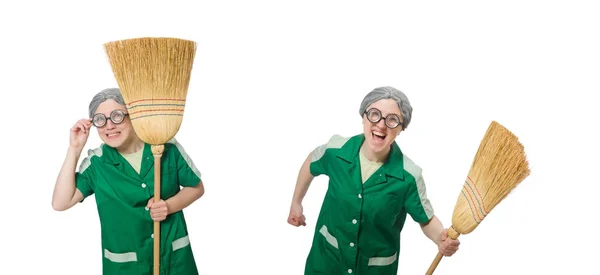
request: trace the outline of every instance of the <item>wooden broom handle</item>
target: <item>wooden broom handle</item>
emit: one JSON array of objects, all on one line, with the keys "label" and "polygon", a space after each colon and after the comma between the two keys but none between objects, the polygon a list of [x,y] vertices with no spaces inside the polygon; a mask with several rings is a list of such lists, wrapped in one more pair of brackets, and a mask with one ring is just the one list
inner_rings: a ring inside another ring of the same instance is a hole
[{"label": "wooden broom handle", "polygon": [[[154,203],[159,202],[161,199],[161,158],[164,151],[164,145],[153,145],[151,146],[154,159]],[[155,221],[154,224],[154,275],[160,275],[160,222]]]},{"label": "wooden broom handle", "polygon": [[[435,270],[443,257],[443,255],[442,254],[438,252],[435,258],[431,264],[429,268],[426,273],[426,275],[432,275]],[[448,230],[448,238],[455,240],[459,237],[460,234],[452,227],[451,226]]]},{"label": "wooden broom handle", "polygon": [[435,258],[431,264],[429,268],[426,273],[426,275],[432,275],[435,270],[437,267],[442,258],[443,257],[441,253],[438,252],[437,256]]}]

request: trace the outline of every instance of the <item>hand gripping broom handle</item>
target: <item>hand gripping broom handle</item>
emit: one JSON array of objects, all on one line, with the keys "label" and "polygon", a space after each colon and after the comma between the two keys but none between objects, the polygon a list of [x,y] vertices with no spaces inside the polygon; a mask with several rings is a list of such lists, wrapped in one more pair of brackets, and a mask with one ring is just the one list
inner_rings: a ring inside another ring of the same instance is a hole
[{"label": "hand gripping broom handle", "polygon": [[[159,202],[161,199],[161,158],[164,151],[164,145],[152,145],[151,147],[154,158],[154,202]],[[160,222],[155,221],[154,224],[154,275],[159,275],[160,273]]]},{"label": "hand gripping broom handle", "polygon": [[[435,270],[437,267],[443,256],[439,251],[437,254],[437,255],[431,264],[429,268],[426,273],[426,275],[432,275]],[[454,240],[456,240],[460,234],[459,233],[455,231],[453,227],[450,227],[448,230],[448,237]]]}]

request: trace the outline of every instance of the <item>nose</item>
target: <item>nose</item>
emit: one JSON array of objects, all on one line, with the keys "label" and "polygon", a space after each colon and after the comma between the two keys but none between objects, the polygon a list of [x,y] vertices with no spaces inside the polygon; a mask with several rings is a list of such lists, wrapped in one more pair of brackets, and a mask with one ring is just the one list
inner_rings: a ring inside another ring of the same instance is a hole
[{"label": "nose", "polygon": [[105,126],[107,130],[111,130],[116,128],[116,126],[111,120],[107,120]]},{"label": "nose", "polygon": [[382,119],[375,125],[381,130],[385,130],[387,127],[385,123],[384,119]]}]

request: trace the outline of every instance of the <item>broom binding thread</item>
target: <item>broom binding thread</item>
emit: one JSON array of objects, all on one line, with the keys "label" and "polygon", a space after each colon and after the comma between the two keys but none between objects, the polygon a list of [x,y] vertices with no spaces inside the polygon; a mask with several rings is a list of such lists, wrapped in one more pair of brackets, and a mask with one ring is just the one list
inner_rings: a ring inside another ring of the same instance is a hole
[{"label": "broom binding thread", "polygon": [[477,224],[481,223],[490,211],[487,211],[485,206],[483,197],[481,193],[476,184],[472,181],[470,177],[467,177],[461,191],[461,194],[467,202],[474,220]]},{"label": "broom binding thread", "polygon": [[146,117],[167,116],[183,116],[185,108],[185,99],[139,99],[127,104],[126,108],[127,107],[131,120],[134,120]]}]

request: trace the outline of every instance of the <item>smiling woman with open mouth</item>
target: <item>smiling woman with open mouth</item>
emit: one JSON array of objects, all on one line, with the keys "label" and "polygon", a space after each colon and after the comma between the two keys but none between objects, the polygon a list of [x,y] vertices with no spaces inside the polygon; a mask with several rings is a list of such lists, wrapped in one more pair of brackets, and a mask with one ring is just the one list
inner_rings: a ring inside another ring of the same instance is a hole
[{"label": "smiling woman with open mouth", "polygon": [[435,215],[427,195],[421,168],[417,165],[401,151],[395,139],[411,122],[412,108],[408,99],[402,92],[392,87],[379,87],[367,94],[360,105],[359,113],[362,117],[363,133],[350,137],[333,135],[327,143],[319,146],[310,153],[301,167],[293,196],[288,222],[294,226],[306,226],[302,201],[314,177],[326,174],[329,178],[329,184],[316,225],[312,246],[306,261],[304,274],[345,274],[393,275],[397,274],[400,249],[400,233],[404,225],[407,215],[420,224],[424,234],[436,244],[441,254],[445,256],[452,256],[458,249],[459,241],[447,237],[447,231]]}]

